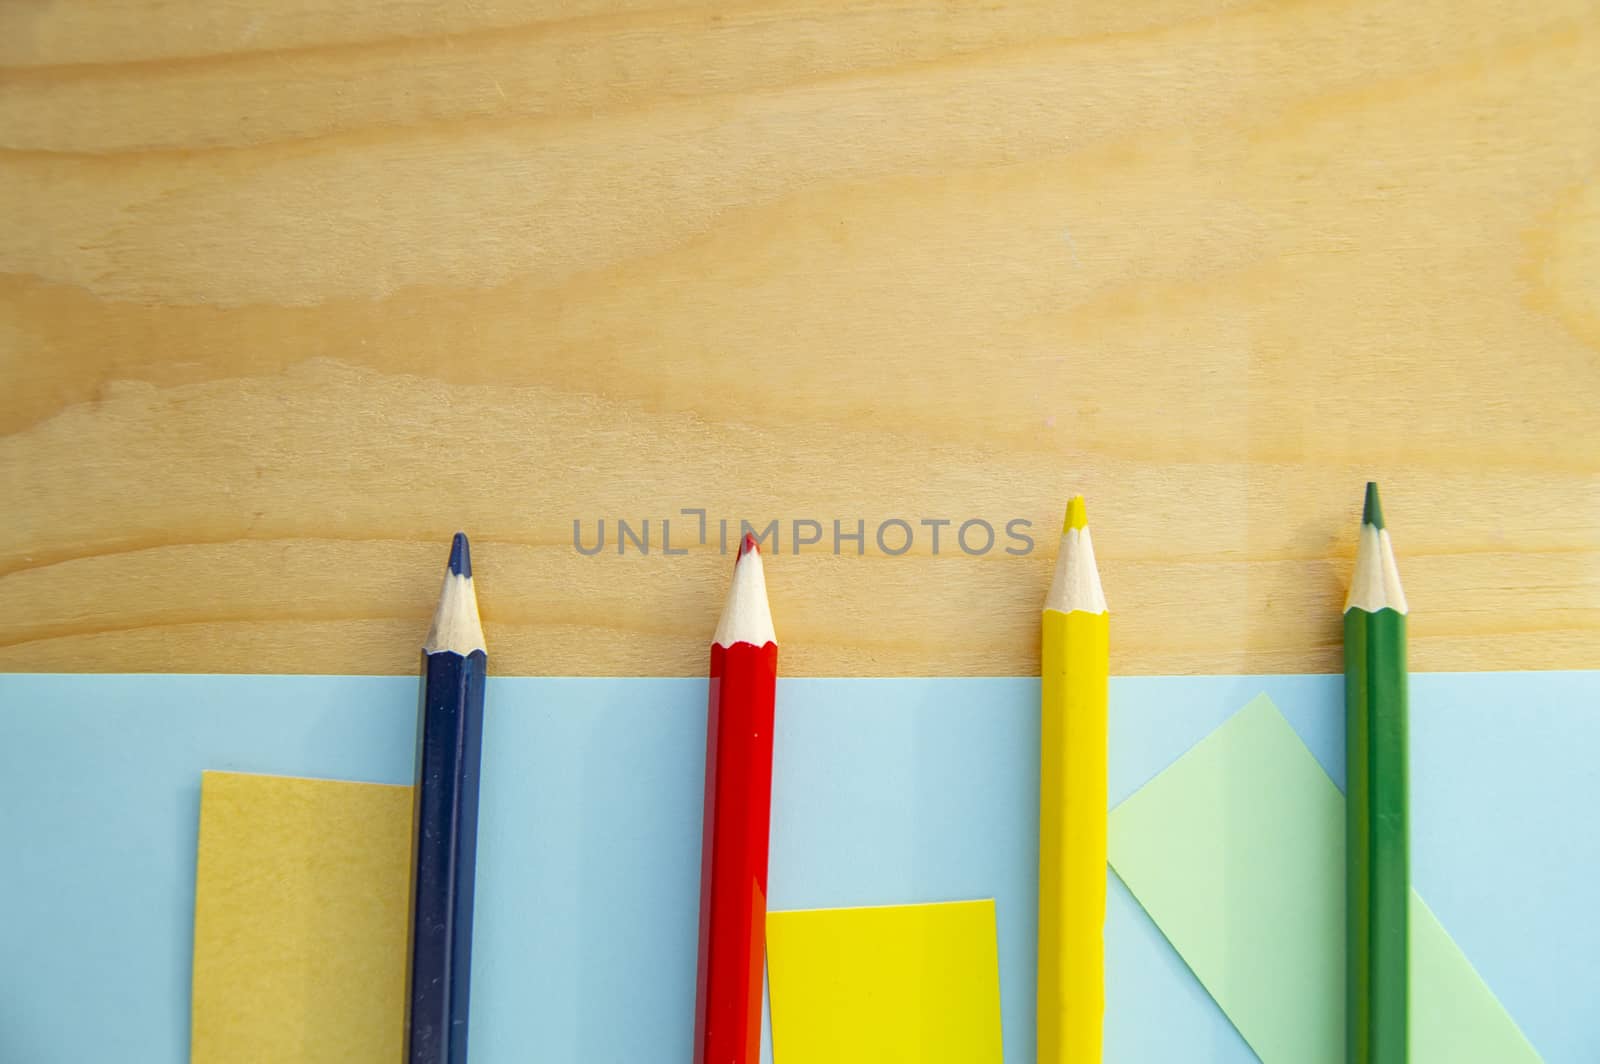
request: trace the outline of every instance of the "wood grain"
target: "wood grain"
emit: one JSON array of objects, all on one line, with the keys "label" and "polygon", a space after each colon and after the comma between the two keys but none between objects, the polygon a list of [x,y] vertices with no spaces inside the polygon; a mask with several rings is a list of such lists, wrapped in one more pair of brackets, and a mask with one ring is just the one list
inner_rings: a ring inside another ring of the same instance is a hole
[{"label": "wood grain", "polygon": [[[732,560],[710,544],[678,557],[577,553],[573,521],[671,519],[680,544],[693,518],[783,522],[783,550],[767,567],[788,673],[1024,674],[1037,668],[1037,619],[1066,495],[1086,492],[1113,617],[1113,670],[1122,673],[1335,670],[1363,479],[1379,477],[1413,609],[1413,662],[1421,669],[1600,668],[1600,3],[1389,0],[1105,4],[878,2],[364,4],[18,0],[0,7],[0,479],[0,669],[412,672],[453,529],[473,534],[481,599],[499,673],[700,674]],[[930,550],[925,535],[899,558],[878,551],[870,530],[887,518],[1029,519],[1039,548],[1025,557]],[[795,519],[867,523],[865,555],[789,548]]]}]

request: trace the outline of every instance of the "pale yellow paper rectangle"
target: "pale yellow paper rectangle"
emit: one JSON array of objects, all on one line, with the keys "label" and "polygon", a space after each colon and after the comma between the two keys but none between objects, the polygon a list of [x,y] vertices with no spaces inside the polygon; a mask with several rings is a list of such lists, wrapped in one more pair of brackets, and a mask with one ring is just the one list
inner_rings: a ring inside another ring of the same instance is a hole
[{"label": "pale yellow paper rectangle", "polygon": [[1002,1048],[995,911],[993,900],[950,903],[780,912],[768,916],[768,957],[774,1058],[785,1064],[1001,1064]]},{"label": "pale yellow paper rectangle", "polygon": [[215,772],[203,773],[196,894],[191,1057],[192,1064],[362,1064],[394,1064],[401,1059],[403,1037],[412,787]]}]

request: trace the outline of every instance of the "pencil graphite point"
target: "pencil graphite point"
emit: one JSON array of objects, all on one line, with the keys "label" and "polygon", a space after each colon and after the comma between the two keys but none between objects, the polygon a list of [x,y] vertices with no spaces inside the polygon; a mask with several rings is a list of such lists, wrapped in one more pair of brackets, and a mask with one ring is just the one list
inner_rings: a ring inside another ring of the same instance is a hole
[{"label": "pencil graphite point", "polygon": [[450,573],[468,578],[472,576],[470,552],[468,540],[465,534],[458,531],[454,536],[449,559],[449,569]]},{"label": "pencil graphite point", "polygon": [[1070,499],[1066,512],[1062,530],[1063,534],[1072,529],[1082,529],[1086,527],[1087,521],[1085,504],[1082,495],[1075,495]]},{"label": "pencil graphite point", "polygon": [[1378,490],[1376,482],[1369,481],[1366,486],[1366,490],[1363,514],[1363,523],[1371,525],[1380,530],[1385,528]]},{"label": "pencil graphite point", "polygon": [[744,537],[738,554],[738,558],[743,558],[745,554],[753,551],[759,554],[759,544],[753,534],[747,532]]}]

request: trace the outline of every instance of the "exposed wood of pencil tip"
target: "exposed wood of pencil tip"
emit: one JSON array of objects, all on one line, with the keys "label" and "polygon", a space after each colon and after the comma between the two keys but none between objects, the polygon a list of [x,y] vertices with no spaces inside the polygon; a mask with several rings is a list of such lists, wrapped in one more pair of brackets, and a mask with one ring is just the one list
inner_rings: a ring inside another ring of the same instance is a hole
[{"label": "exposed wood of pencil tip", "polygon": [[453,540],[437,608],[423,648],[428,653],[448,652],[464,655],[487,651],[473,580],[470,547],[466,534],[457,531]]}]

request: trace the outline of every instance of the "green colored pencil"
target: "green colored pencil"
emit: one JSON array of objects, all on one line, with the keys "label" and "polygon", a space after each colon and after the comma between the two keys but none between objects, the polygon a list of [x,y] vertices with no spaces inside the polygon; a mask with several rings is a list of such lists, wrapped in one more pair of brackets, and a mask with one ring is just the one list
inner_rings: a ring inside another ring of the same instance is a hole
[{"label": "green colored pencil", "polygon": [[1407,1059],[1409,857],[1408,853],[1406,599],[1402,590],[1375,483],[1368,483],[1355,570],[1344,613],[1346,694],[1347,830],[1348,1061],[1352,1064],[1403,1064]]}]

